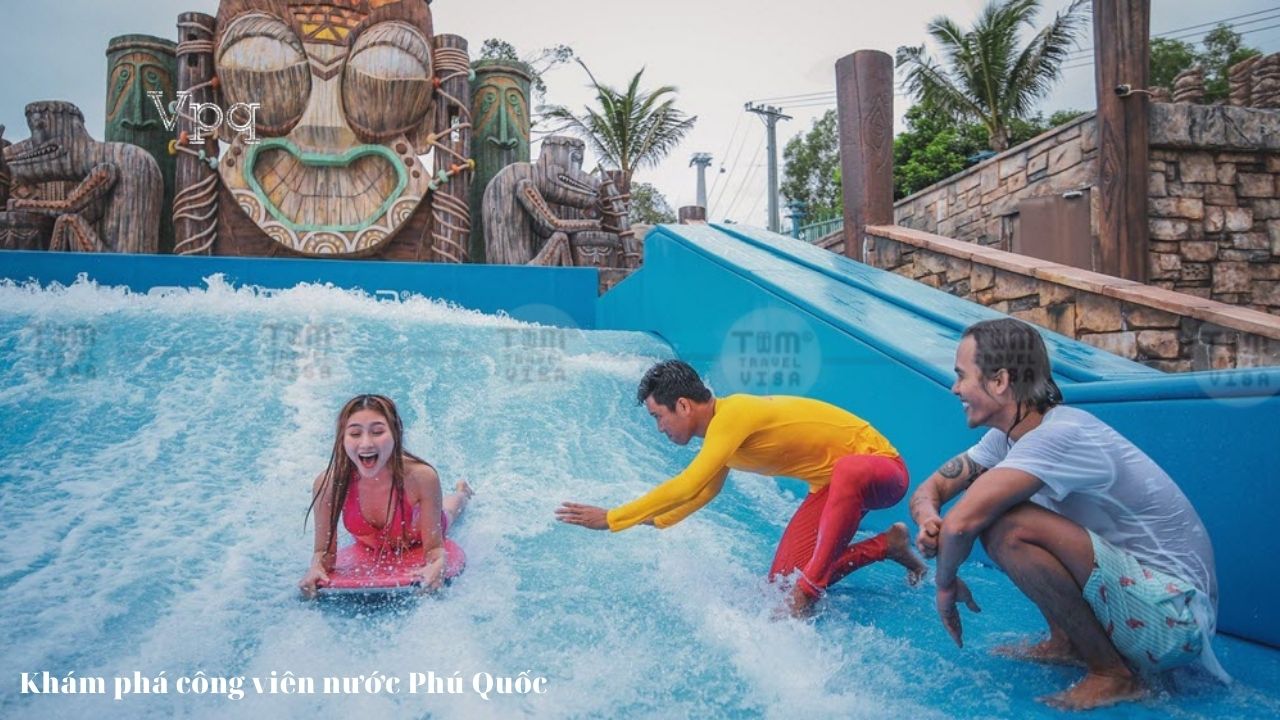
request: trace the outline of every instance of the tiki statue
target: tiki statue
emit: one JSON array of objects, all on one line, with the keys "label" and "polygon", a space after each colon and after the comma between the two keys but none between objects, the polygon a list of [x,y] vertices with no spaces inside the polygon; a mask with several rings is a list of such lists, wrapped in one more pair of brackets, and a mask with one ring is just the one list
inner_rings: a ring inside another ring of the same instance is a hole
[{"label": "tiki statue", "polygon": [[622,267],[624,247],[632,235],[611,182],[581,171],[584,144],[579,140],[563,136],[551,136],[544,139],[537,163],[514,163],[496,174],[485,190],[483,205],[487,262],[501,264],[574,265],[605,267]]},{"label": "tiki statue", "polygon": [[[433,35],[431,12],[424,0],[220,0],[212,49],[218,84],[225,105],[258,103],[255,141],[225,132],[221,138],[230,143],[216,164],[223,184],[239,207],[267,237],[290,252],[308,255],[368,256],[378,253],[405,227],[421,203],[429,203],[434,220],[430,244],[433,259],[465,260],[469,225],[465,186],[470,176],[468,59],[462,38]],[[433,149],[436,166],[428,167],[420,157]]]},{"label": "tiki statue", "polygon": [[9,211],[28,211],[56,218],[49,250],[63,250],[156,253],[164,182],[155,160],[140,147],[123,143],[101,143],[92,139],[85,129],[83,115],[75,105],[60,100],[30,103],[25,109],[31,137],[8,148],[4,154],[15,184],[32,185],[57,181],[70,181],[71,188],[64,199],[56,200],[11,198],[8,203]]},{"label": "tiki statue", "polygon": [[169,151],[169,143],[177,135],[167,128],[147,93],[158,92],[166,103],[175,99],[176,75],[175,43],[170,40],[144,35],[124,35],[112,39],[107,47],[108,75],[105,141],[129,143],[144,148],[158,163],[164,182],[163,211],[161,215],[160,250],[166,253],[173,252],[172,214],[169,210],[173,207],[175,158]]},{"label": "tiki statue", "polygon": [[475,78],[472,82],[474,160],[476,164],[470,203],[472,218],[470,245],[470,261],[480,263],[486,263],[482,205],[484,192],[492,178],[503,168],[514,163],[528,163],[530,159],[530,125],[529,100],[533,70],[519,61],[487,59],[473,63]]}]

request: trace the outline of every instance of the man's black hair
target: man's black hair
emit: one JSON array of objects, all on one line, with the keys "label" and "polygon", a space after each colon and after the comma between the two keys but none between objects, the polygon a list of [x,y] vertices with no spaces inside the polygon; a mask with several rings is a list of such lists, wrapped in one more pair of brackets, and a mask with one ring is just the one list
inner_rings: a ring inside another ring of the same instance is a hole
[{"label": "man's black hair", "polygon": [[644,404],[646,399],[651,395],[656,403],[669,409],[674,411],[677,399],[684,397],[694,402],[703,403],[712,399],[712,393],[704,384],[691,366],[681,360],[667,360],[652,366],[645,374],[639,384],[636,397],[638,404]]},{"label": "man's black hair", "polygon": [[1010,318],[1003,318],[976,323],[965,330],[962,337],[973,337],[976,345],[976,362],[984,378],[992,378],[1001,370],[1007,371],[1011,390],[1021,414],[1023,408],[1032,408],[1043,414],[1053,407],[1062,403],[1062,395],[1052,376],[1050,361],[1045,344],[1039,332],[1026,323]]}]

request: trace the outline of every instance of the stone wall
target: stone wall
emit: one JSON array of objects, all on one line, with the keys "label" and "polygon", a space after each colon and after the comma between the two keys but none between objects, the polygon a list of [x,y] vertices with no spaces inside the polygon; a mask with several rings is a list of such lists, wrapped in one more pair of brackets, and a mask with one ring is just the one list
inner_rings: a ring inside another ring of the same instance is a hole
[{"label": "stone wall", "polygon": [[1090,188],[1096,183],[1098,155],[1094,115],[1086,115],[976,165],[897,202],[894,214],[894,224],[1009,251],[1012,241],[1012,218],[1017,215],[1019,201]]},{"label": "stone wall", "polygon": [[1149,195],[1150,235],[1150,284],[1280,315],[1280,158],[1280,112],[1216,106],[1154,104],[1152,112]]},{"label": "stone wall", "polygon": [[[1280,317],[1185,294],[902,227],[880,226],[868,228],[867,262],[1133,360],[1169,372],[1280,365]],[[825,243],[838,252],[838,241]]]},{"label": "stone wall", "polygon": [[[1220,106],[1156,103],[1151,104],[1149,205],[1150,238],[1149,281],[1159,287],[1280,315],[1280,111]],[[1096,122],[1091,114],[1042,135],[896,203],[895,224],[1008,251],[1017,227],[1018,205],[1023,200],[1090,188],[1097,182]],[[1091,226],[1097,231],[1097,193],[1092,193]]]}]

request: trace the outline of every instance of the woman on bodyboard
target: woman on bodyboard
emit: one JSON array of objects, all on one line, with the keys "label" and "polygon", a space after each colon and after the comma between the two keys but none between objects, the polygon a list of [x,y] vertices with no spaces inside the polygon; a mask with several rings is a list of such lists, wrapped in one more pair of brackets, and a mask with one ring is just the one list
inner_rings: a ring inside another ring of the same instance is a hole
[{"label": "woman on bodyboard", "polygon": [[[298,584],[305,597],[335,593],[434,592],[463,569],[466,560],[461,548],[445,536],[473,494],[466,481],[457,482],[454,493],[443,496],[436,468],[403,448],[403,426],[394,402],[382,395],[360,395],[346,402],[338,416],[334,443],[328,467],[316,477],[307,517],[316,512],[314,551],[309,569]],[[357,542],[337,551],[337,531],[339,519]]]}]

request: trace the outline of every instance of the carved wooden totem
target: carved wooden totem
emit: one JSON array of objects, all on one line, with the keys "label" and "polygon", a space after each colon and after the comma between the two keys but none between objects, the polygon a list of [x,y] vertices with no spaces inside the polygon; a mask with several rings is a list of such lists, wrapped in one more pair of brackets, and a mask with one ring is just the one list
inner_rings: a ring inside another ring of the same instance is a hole
[{"label": "carved wooden totem", "polygon": [[486,255],[489,263],[510,264],[571,265],[622,268],[633,236],[620,198],[611,182],[583,172],[581,168],[584,146],[580,140],[562,135],[544,138],[537,164],[519,163],[508,166],[498,173],[485,189],[483,211],[486,233]]},{"label": "carved wooden totem", "polygon": [[3,138],[5,126],[0,125],[0,249],[9,250],[47,250],[48,240],[52,233],[53,219],[49,217],[35,213],[19,211],[2,211],[10,197],[11,177],[4,159],[4,150],[12,144]]},{"label": "carved wooden totem", "polygon": [[524,63],[501,60],[482,60],[472,63],[476,78],[472,81],[475,175],[471,190],[471,210],[473,221],[471,231],[470,262],[486,263],[482,205],[484,192],[492,178],[503,168],[514,163],[528,163],[530,159],[530,126],[529,101],[532,77],[532,70]]},{"label": "carved wooden totem", "polygon": [[173,41],[146,35],[125,35],[111,39],[107,50],[108,74],[105,141],[110,142],[126,142],[142,147],[156,160],[163,178],[164,188],[158,251],[165,253],[173,252],[173,218],[169,209],[173,207],[175,160],[168,147],[177,134],[166,129],[159,112],[148,92],[160,92],[165,105],[175,100],[177,65],[175,54],[176,45]]},{"label": "carved wooden totem", "polygon": [[[467,200],[470,173],[469,64],[463,39],[452,36],[433,37],[431,13],[423,0],[221,0],[212,51],[221,98],[226,105],[257,103],[256,143],[223,127],[222,139],[229,144],[218,157],[217,166],[225,192],[214,252],[218,254],[275,254],[282,252],[314,256],[388,256],[449,261],[464,261],[470,222]],[[419,156],[434,150],[434,168],[428,168]]]},{"label": "carved wooden totem", "polygon": [[152,253],[157,252],[163,184],[157,162],[140,147],[123,143],[101,143],[92,139],[85,130],[83,116],[77,106],[60,100],[31,103],[25,109],[31,137],[8,148],[4,154],[15,184],[30,186],[65,180],[71,187],[61,199],[10,198],[7,209],[41,214],[55,219],[49,250],[65,250]]}]

